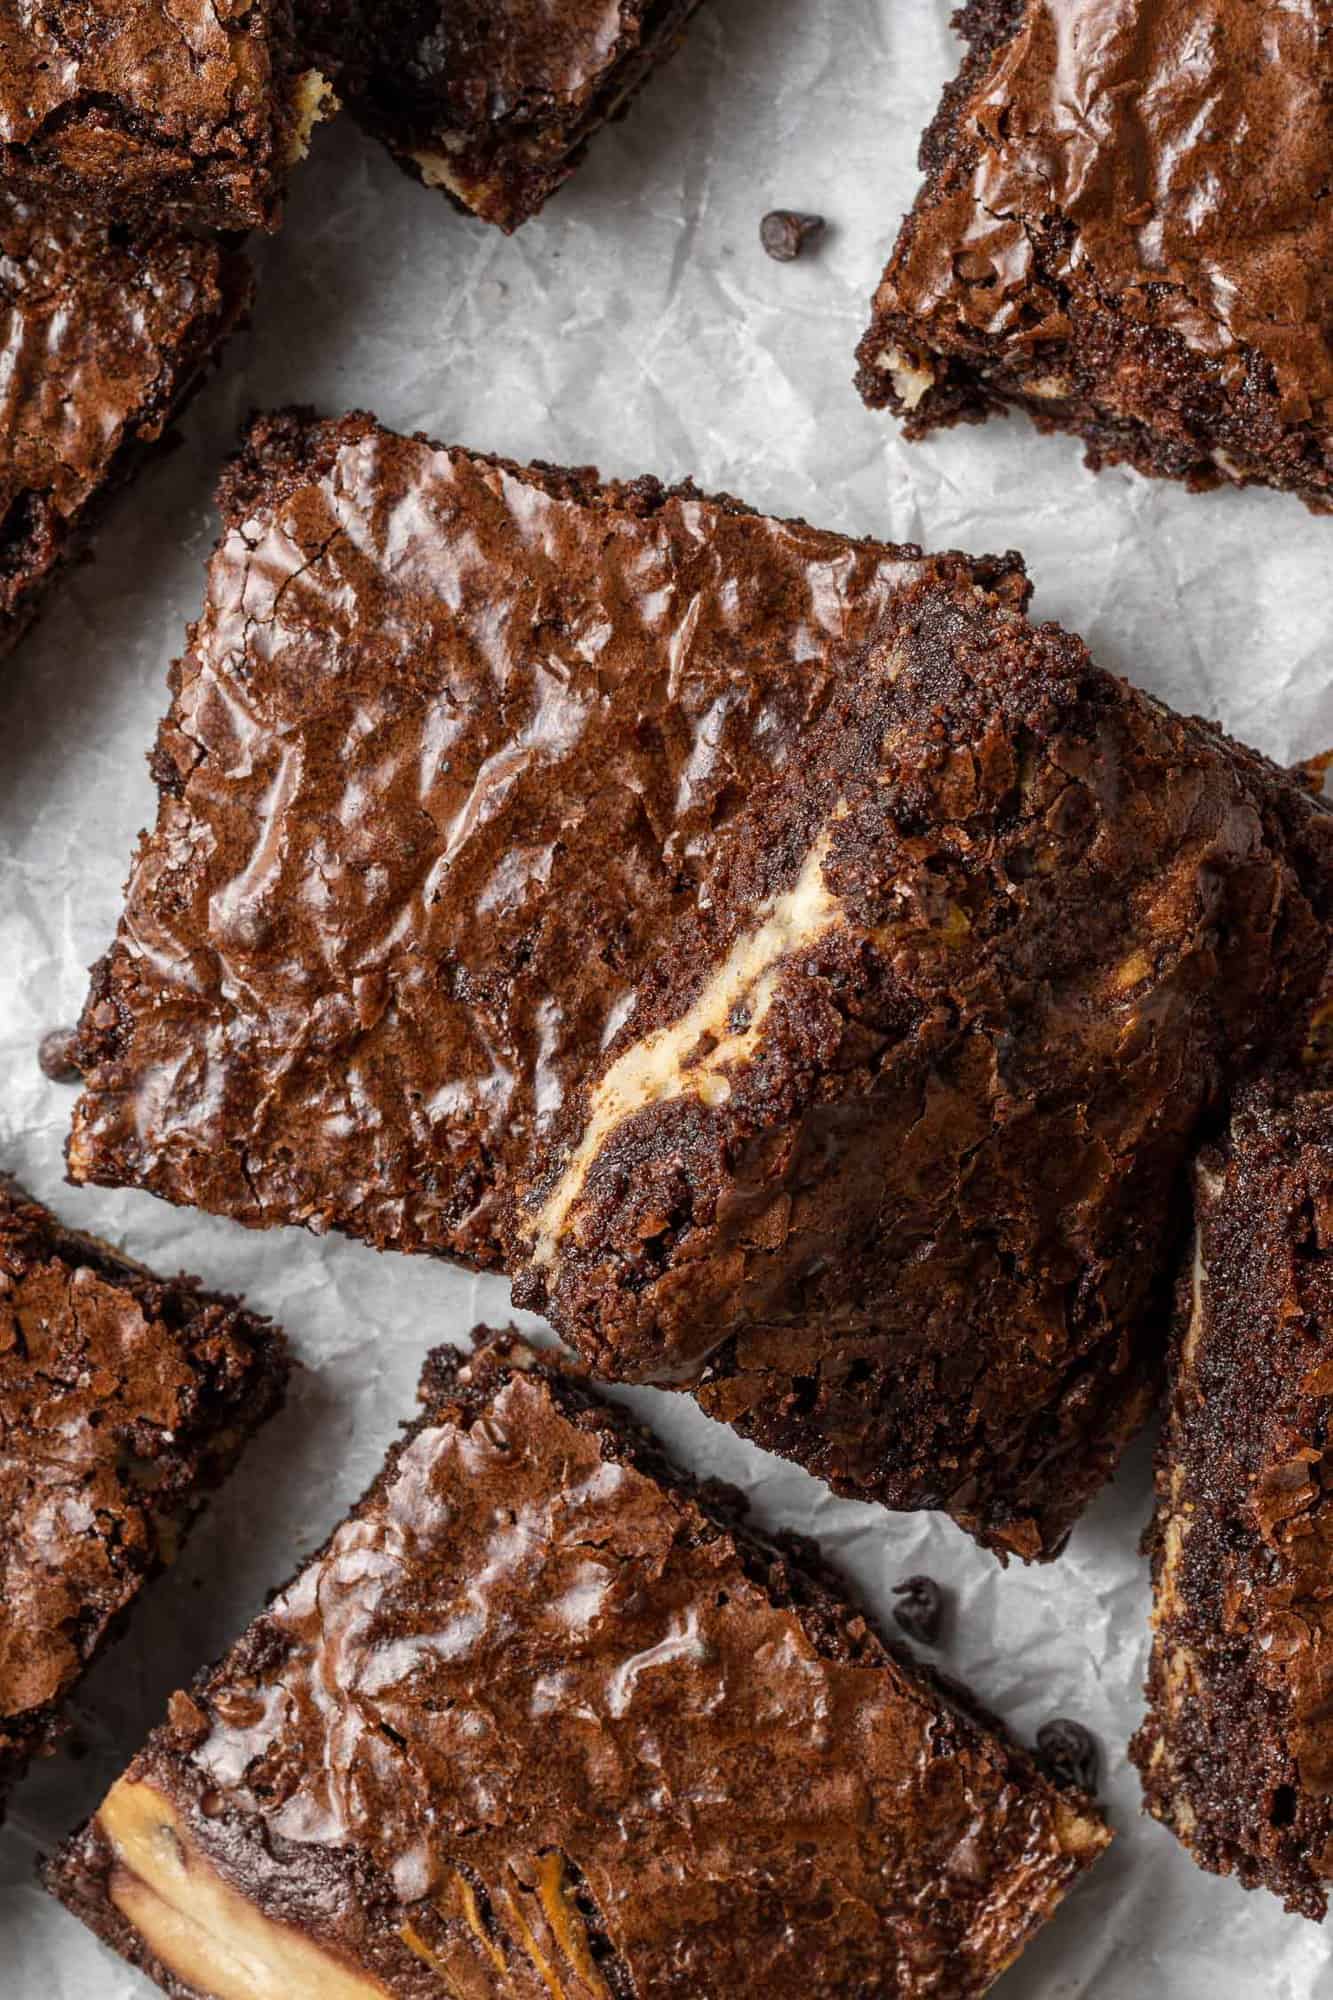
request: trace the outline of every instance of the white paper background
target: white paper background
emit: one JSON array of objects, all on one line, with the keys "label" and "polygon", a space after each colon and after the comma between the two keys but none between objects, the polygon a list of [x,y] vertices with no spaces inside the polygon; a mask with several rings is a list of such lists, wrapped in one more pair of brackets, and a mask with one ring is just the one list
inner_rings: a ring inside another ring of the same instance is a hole
[{"label": "white paper background", "polygon": [[[148,1990],[32,1885],[35,1856],[89,1809],[175,1687],[220,1649],[367,1482],[412,1399],[424,1347],[507,1313],[505,1287],[434,1265],[288,1231],[263,1236],[173,1210],[145,1195],[65,1189],[61,1153],[72,1093],[44,1082],[33,1059],[40,1033],[76,1015],[89,963],[110,939],[132,840],[155,805],[143,758],[164,704],[164,671],[198,602],[216,471],[249,408],[302,399],[330,411],[366,404],[392,424],[508,454],[683,477],[834,528],[975,551],[1021,546],[1037,583],[1036,611],[1081,629],[1102,662],[1287,760],[1333,744],[1329,522],[1263,492],[1198,497],[1121,472],[1087,475],[1077,446],[1009,419],[907,448],[889,419],[864,412],[848,382],[870,292],[915,183],[915,145],[957,58],[944,0],[711,0],[679,55],[542,218],[508,241],[410,183],[349,126],[323,134],[294,191],[285,232],[264,248],[257,320],[184,423],[185,447],[152,465],[0,680],[0,1158],[75,1224],[122,1240],[137,1257],[240,1291],[284,1322],[306,1367],[292,1398],[76,1703],[85,1757],[47,1762],[15,1797],[0,1845],[1,2000],[124,2000]],[[1054,1567],[1004,1573],[946,1522],[837,1502],[813,1481],[711,1425],[684,1401],[643,1391],[633,1399],[698,1471],[722,1473],[750,1492],[762,1520],[816,1533],[885,1616],[895,1580],[926,1569],[956,1594],[943,1660],[1027,1738],[1051,1714],[1082,1717],[1103,1742],[1117,1844],[1001,1988],[1007,2000],[1312,2000],[1333,1991],[1330,1934],[1194,1869],[1162,1830],[1143,1820],[1123,1747],[1139,1716],[1148,1592],[1135,1544],[1149,1505],[1149,1447],[1143,1440]],[[772,204],[825,212],[831,229],[818,255],[784,267],[759,252],[757,221]]]}]

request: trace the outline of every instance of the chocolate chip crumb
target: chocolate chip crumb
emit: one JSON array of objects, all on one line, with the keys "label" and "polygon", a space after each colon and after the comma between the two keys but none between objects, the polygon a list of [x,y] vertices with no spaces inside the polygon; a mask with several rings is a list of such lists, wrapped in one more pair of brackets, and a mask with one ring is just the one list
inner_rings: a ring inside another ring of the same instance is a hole
[{"label": "chocolate chip crumb", "polygon": [[819,237],[825,228],[825,218],[821,215],[778,209],[765,214],[760,225],[760,241],[767,255],[777,261],[793,261],[801,255],[807,243]]},{"label": "chocolate chip crumb", "polygon": [[44,1075],[53,1082],[69,1084],[81,1081],[81,1071],[71,1057],[75,1031],[71,1029],[58,1029],[50,1032],[43,1037],[38,1049],[38,1063]]},{"label": "chocolate chip crumb", "polygon": [[914,1575],[894,1587],[893,1595],[903,1601],[893,1606],[893,1616],[898,1625],[912,1638],[925,1645],[933,1646],[938,1643],[944,1615],[944,1595],[939,1585],[927,1575]]},{"label": "chocolate chip crumb", "polygon": [[1060,1787],[1074,1787],[1093,1795],[1097,1788],[1099,1772],[1099,1752],[1096,1740],[1082,1724],[1070,1719],[1056,1718],[1042,1725],[1037,1734],[1038,1757],[1053,1782]]}]

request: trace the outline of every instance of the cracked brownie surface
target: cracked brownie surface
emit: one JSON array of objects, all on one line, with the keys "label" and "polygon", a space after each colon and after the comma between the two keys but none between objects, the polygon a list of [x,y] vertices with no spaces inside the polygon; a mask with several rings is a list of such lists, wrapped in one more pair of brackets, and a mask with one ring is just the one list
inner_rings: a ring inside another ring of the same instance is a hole
[{"label": "cracked brownie surface", "polygon": [[218,229],[275,226],[286,166],[304,142],[303,115],[288,0],[33,0],[0,10],[0,166],[6,184],[58,196],[77,207],[150,223],[172,212]]},{"label": "cracked brownie surface", "polygon": [[1043,427],[1081,434],[1090,466],[1121,462],[1198,487],[1259,481],[1296,494],[1318,512],[1333,506],[1333,216],[1328,163],[1333,153],[1333,19],[1324,0],[1297,0],[1278,9],[1250,0],[971,0],[957,18],[972,50],[922,145],[923,186],[886,269],[859,354],[859,385],[868,403],[896,409],[909,436],[1020,404]]},{"label": "cracked brownie surface", "polygon": [[55,1892],[170,1993],[229,2000],[304,1990],[354,2000],[370,1995],[653,2000],[694,1993],[739,2000],[760,1979],[775,1996],[972,2000],[1010,1963],[1110,1837],[1087,1797],[1058,1790],[971,1704],[879,1639],[822,1568],[814,1545],[770,1542],[747,1526],[740,1497],[678,1471],[649,1436],[511,1335],[464,1356],[437,1350],[423,1380],[424,1409],[360,1504],[216,1668],[198,1677],[49,1875]]},{"label": "cracked brownie surface", "polygon": [[6,361],[0,376],[0,653],[20,638],[61,560],[78,544],[101,497],[130,471],[143,448],[157,440],[225,336],[249,304],[251,280],[241,253],[161,228],[132,238],[117,226],[64,215],[7,191],[0,193],[0,346]]},{"label": "cracked brownie surface", "polygon": [[315,60],[330,73],[357,118],[387,145],[406,171],[485,220],[510,231],[533,216],[571,173],[598,127],[622,110],[679,39],[698,0],[565,0],[555,9],[541,0],[409,0],[388,4],[343,6],[342,0],[301,0],[301,33]]},{"label": "cracked brownie surface", "polygon": [[1292,1909],[1318,1921],[1325,1914],[1333,1868],[1333,1420],[1333,1092],[1292,1074],[1246,1090],[1224,1142],[1204,1152],[1196,1172],[1194,1259],[1181,1281],[1172,1354],[1172,1398],[1158,1465],[1158,1508],[1152,1532],[1155,1631],[1145,1722],[1132,1743],[1148,1811],[1166,1823],[1201,1866],[1274,1891]]},{"label": "cracked brownie surface", "polygon": [[68,1149],[74,1178],[138,1186],[258,1225],[294,1222],[506,1270],[601,1374],[691,1387],[709,1412],[856,1497],[944,1509],[1001,1552],[1052,1554],[1146,1412],[1160,1368],[1190,1152],[1237,1077],[1318,981],[1333,883],[1333,815],[1290,777],[1205,724],[1178,717],[1097,668],[1072,635],[1027,623],[1021,566],[854,542],[683,491],[500,464],[350,418],[330,424],[289,416],[261,423],[223,488],[225,528],[155,756],[161,810],[135,861],[118,940],[96,974],[77,1043],[85,1080]]},{"label": "cracked brownie surface", "polygon": [[192,1279],[161,1280],[98,1242],[63,1229],[47,1210],[0,1177],[0,1795],[63,1730],[63,1702],[153,1572],[169,1561],[205,1492],[229,1470],[246,1438],[279,1403],[288,1370],[280,1335],[232,1299],[203,1292]]}]

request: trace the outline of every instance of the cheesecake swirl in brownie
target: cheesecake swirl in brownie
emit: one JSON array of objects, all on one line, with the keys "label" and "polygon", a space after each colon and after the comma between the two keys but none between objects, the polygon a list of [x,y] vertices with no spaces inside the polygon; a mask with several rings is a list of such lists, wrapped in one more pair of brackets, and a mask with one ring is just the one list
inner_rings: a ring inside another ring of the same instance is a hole
[{"label": "cheesecake swirl in brownie", "polygon": [[1205,1152],[1197,1169],[1195,1258],[1181,1285],[1173,1358],[1172,1401],[1158,1467],[1158,1508],[1153,1534],[1155,1630],[1146,1720],[1133,1745],[1148,1810],[1172,1829],[1201,1865],[1279,1894],[1290,1909],[1321,1919],[1333,1876],[1333,1219],[1333,1091],[1285,1077],[1244,1093],[1225,1143]]},{"label": "cheesecake swirl in brownie", "polygon": [[287,1372],[284,1344],[276,1331],[230,1298],[203,1293],[192,1279],[161,1280],[98,1242],[63,1229],[49,1212],[0,1178],[0,1794],[62,1731],[64,1701],[151,1574],[169,1560],[205,1493],[229,1470],[247,1436],[278,1406]]},{"label": "cheesecake swirl in brownie", "polygon": [[501,465],[354,419],[263,422],[224,487],[225,530],[156,754],[160,818],[136,857],[118,941],[96,974],[78,1045],[86,1080],[68,1151],[75,1179],[133,1184],[258,1225],[295,1222],[507,1269],[602,1373],[695,1386],[706,1408],[848,1492],[899,1506],[941,1505],[998,1549],[1050,1554],[1143,1415],[1155,1383],[1196,1129],[1318,974],[1333,877],[1333,817],[1296,782],[1206,725],[1179,719],[1095,667],[1076,638],[1027,624],[1017,559],[980,563],[849,541],[685,492]]},{"label": "cheesecake swirl in brownie", "polygon": [[1092,465],[1121,461],[1198,486],[1259,481],[1292,491],[1320,511],[1333,505],[1333,204],[1327,197],[1333,141],[1333,17],[1326,0],[1058,0],[971,0],[959,18],[973,51],[922,146],[926,183],[893,251],[860,352],[862,394],[901,412],[909,435],[1019,403],[1043,426],[1081,433]]},{"label": "cheesecake swirl in brownie", "polygon": [[27,187],[72,205],[142,223],[172,212],[223,230],[275,226],[286,166],[303,150],[311,121],[324,110],[321,80],[302,71],[293,46],[289,0],[27,0],[0,9],[0,171],[7,186]]},{"label": "cheesecake swirl in brownie", "polygon": [[564,0],[556,7],[543,0],[363,0],[299,0],[302,39],[362,123],[382,140],[407,171],[485,220],[510,231],[534,215],[574,169],[590,137],[625,105],[678,40],[698,0]]},{"label": "cheesecake swirl in brownie", "polygon": [[114,226],[67,216],[9,193],[0,193],[0,430],[0,654],[14,643],[29,623],[59,562],[77,541],[104,493],[129,472],[143,448],[156,439],[250,299],[250,271],[241,254],[158,227],[133,238]]},{"label": "cheesecake swirl in brownie", "polygon": [[1109,1836],[1087,1798],[1057,1791],[963,1696],[916,1670],[845,1602],[808,1544],[776,1546],[746,1526],[739,1497],[677,1471],[648,1436],[510,1337],[471,1359],[441,1350],[427,1367],[424,1413],[360,1504],[219,1665],[184,1695],[50,1873],[55,1892],[171,1994],[250,2000],[316,1991],[330,2000],[457,1995],[462,2000],[663,2000],[685,1994],[739,2000],[756,1989],[798,2000],[972,2000],[1009,1964]]}]

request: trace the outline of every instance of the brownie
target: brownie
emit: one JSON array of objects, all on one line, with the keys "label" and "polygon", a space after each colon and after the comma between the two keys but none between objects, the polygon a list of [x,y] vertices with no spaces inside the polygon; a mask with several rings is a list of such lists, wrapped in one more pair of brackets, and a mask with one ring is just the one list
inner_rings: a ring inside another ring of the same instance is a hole
[{"label": "brownie", "polygon": [[1043,428],[1079,433],[1091,468],[1121,462],[1198,487],[1260,482],[1298,495],[1316,512],[1333,507],[1333,206],[1326,197],[1333,140],[1333,14],[1322,0],[1274,8],[1253,0],[997,0],[972,0],[955,19],[971,50],[922,145],[924,183],[890,258],[859,353],[859,386],[868,403],[897,410],[909,437],[1017,404]]},{"label": "brownie", "polygon": [[74,1056],[85,1077],[67,1153],[73,1179],[136,1186],[259,1226],[294,1222],[507,1271],[601,1374],[693,1387],[706,1410],[850,1494],[899,1507],[940,1506],[999,1551],[1052,1554],[1146,1412],[1164,1353],[1174,1253],[1188,1221],[1187,1158],[1238,1074],[1316,984],[1333,893],[1333,814],[1286,773],[1096,669],[1077,638],[1026,622],[1019,559],[934,558],[753,515],[731,501],[496,461],[384,431],[363,415],[328,424],[290,415],[261,422],[222,486],[223,532],[154,758],[160,815],[135,858],[117,942],[95,973]]},{"label": "brownie", "polygon": [[1203,1153],[1197,1172],[1194,1262],[1182,1279],[1172,1351],[1172,1397],[1158,1465],[1158,1505],[1152,1535],[1155,1628],[1146,1719],[1132,1746],[1149,1811],[1171,1828],[1201,1866],[1274,1891],[1292,1910],[1321,1919],[1333,1874],[1333,1363],[1333,1090],[1259,1083],[1243,1094],[1225,1141]]},{"label": "brownie", "polygon": [[182,1693],[91,1820],[50,1867],[49,1886],[101,1936],[174,1995],[231,2000],[298,1991],[333,1996],[564,1995],[570,2000],[749,1996],[758,1978],[774,1996],[971,2000],[1013,1960],[1110,1837],[1087,1796],[1057,1790],[987,1717],[877,1636],[805,1544],[771,1542],[747,1525],[740,1496],[677,1470],[651,1438],[552,1360],[503,1335],[471,1358],[438,1349],[423,1377],[424,1408],[360,1503],[219,1664]]},{"label": "brownie", "polygon": [[592,134],[623,110],[654,69],[677,44],[698,0],[564,0],[556,7],[543,0],[363,0],[301,0],[301,32],[312,59],[335,78],[340,95],[361,123],[385,143],[405,170],[481,218],[509,232],[536,214],[576,166]]},{"label": "brownie", "polygon": [[330,108],[326,84],[297,55],[288,0],[41,0],[0,9],[0,173],[5,187],[56,197],[69,206],[143,224],[172,214],[222,231],[276,227],[287,167],[305,151],[312,124]]},{"label": "brownie", "polygon": [[231,1469],[245,1441],[280,1403],[288,1370],[281,1334],[232,1298],[203,1292],[192,1278],[161,1279],[102,1243],[68,1230],[10,1181],[0,1179],[0,1803],[31,1757],[47,1750],[65,1729],[65,1700],[153,1574],[172,1559],[206,1492]]},{"label": "brownie", "polygon": [[250,304],[250,268],[240,252],[159,227],[133,238],[117,225],[75,218],[0,190],[0,347],[7,363],[0,375],[0,654],[9,649],[27,627],[58,564],[78,543],[106,492],[120,482],[182,404],[223,339]]}]

